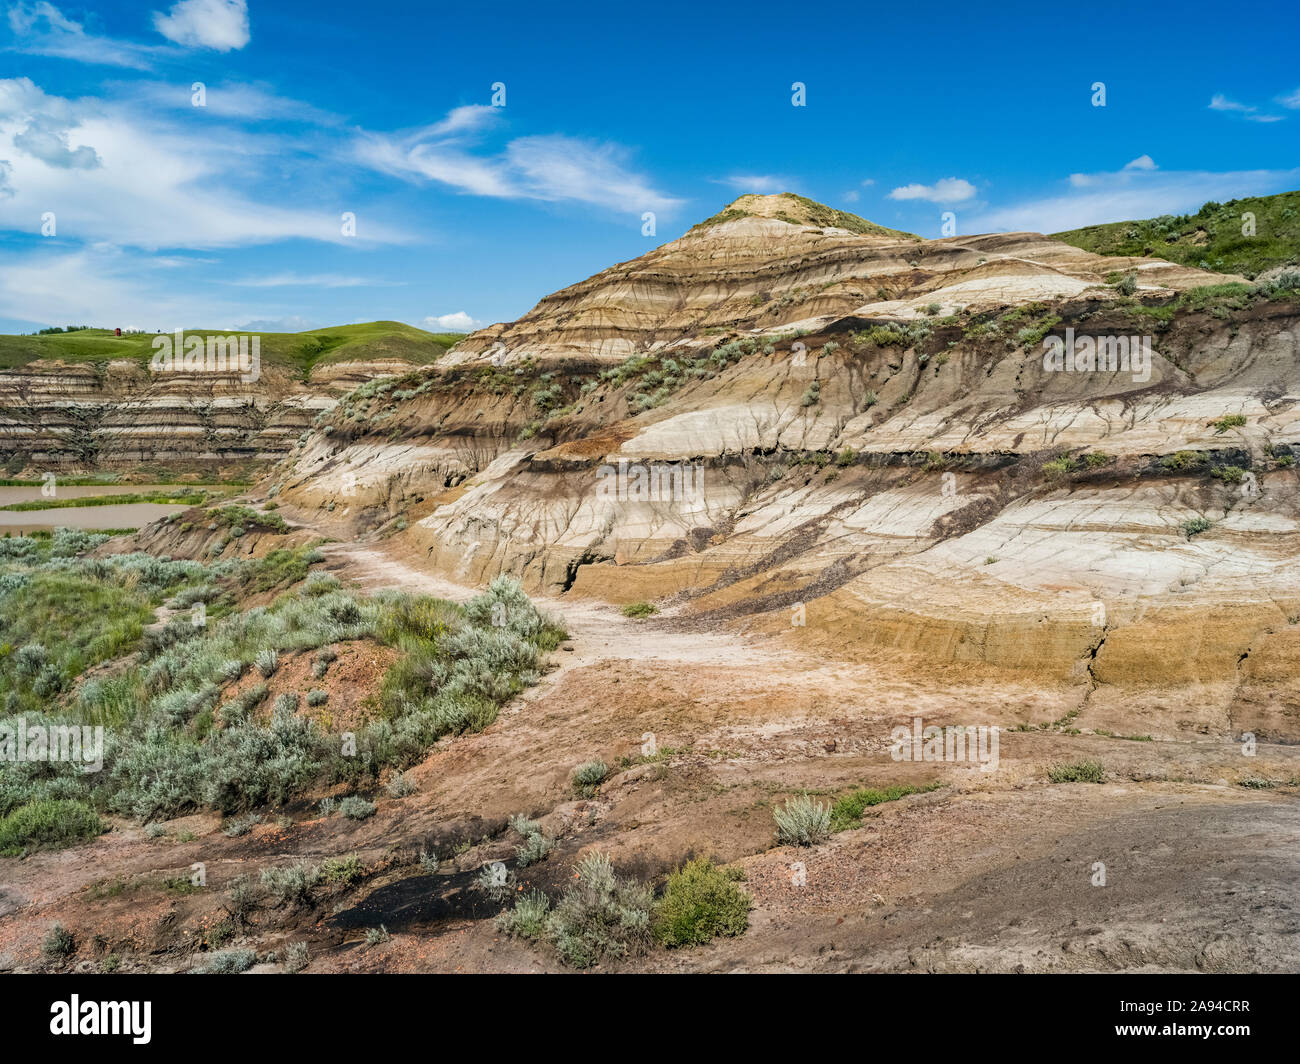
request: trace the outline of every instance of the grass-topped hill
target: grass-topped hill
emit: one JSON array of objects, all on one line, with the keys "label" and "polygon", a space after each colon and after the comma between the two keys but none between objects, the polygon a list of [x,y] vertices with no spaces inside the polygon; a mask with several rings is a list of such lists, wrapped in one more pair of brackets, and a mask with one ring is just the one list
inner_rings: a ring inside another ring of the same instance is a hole
[{"label": "grass-topped hill", "polygon": [[[285,368],[304,377],[317,365],[381,359],[399,359],[420,365],[432,363],[463,337],[459,334],[436,334],[392,320],[339,326],[296,333],[248,332],[233,333],[216,329],[188,329],[185,335],[259,335],[262,366]],[[96,363],[127,359],[147,365],[153,354],[154,332],[115,336],[112,329],[95,328],[35,335],[0,335],[0,369],[13,368],[44,359]]]},{"label": "grass-topped hill", "polygon": [[791,193],[783,193],[776,195],[749,194],[739,197],[720,212],[693,227],[695,230],[747,217],[762,217],[773,218],[795,225],[808,225],[820,228],[840,228],[855,233],[883,236],[904,240],[920,240],[913,234],[887,228],[850,213],[833,208],[803,196]]},{"label": "grass-topped hill", "polygon": [[[1153,219],[1108,223],[1052,234],[1054,238],[1088,251],[1106,255],[1147,256],[1222,273],[1235,273],[1251,278],[1274,267],[1300,263],[1300,190],[1269,196],[1231,200],[1224,203],[1208,202],[1194,215],[1164,215]],[[1243,214],[1254,214],[1254,236],[1243,235]]]}]

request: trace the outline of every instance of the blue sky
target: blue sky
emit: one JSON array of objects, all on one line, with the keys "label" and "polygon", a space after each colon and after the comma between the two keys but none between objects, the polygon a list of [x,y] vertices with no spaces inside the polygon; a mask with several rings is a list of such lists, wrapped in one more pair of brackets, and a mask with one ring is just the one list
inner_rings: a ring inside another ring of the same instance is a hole
[{"label": "blue sky", "polygon": [[[71,323],[142,328],[307,328],[388,317],[435,329],[515,319],[546,294],[674,238],[743,192],[796,191],[887,225],[937,237],[944,210],[956,214],[958,232],[1061,228],[1196,209],[1205,200],[1300,189],[1300,17],[1293,3],[1090,5],[1003,3],[994,10],[972,5],[610,3],[583,8],[506,2],[455,6],[381,0],[0,1],[0,332]],[[806,85],[806,106],[792,106],[794,82]],[[655,213],[655,235],[642,235],[644,211]],[[1093,106],[1094,82],[1105,83],[1105,107]],[[193,83],[203,83],[205,106],[193,106]],[[505,84],[504,106],[493,106],[493,84]],[[355,214],[355,235],[344,235],[343,212]]]}]

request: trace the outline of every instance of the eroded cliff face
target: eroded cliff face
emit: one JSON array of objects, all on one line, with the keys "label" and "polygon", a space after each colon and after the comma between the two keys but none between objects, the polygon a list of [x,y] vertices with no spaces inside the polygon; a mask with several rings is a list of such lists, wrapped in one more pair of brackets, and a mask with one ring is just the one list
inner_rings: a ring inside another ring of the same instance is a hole
[{"label": "eroded cliff face", "polygon": [[[269,482],[289,507],[348,536],[375,530],[422,554],[425,566],[466,582],[515,573],[530,590],[676,605],[686,617],[762,626],[848,659],[890,652],[895,669],[919,671],[963,666],[1071,690],[1078,725],[1129,733],[1193,731],[1300,739],[1300,517],[1293,451],[1300,442],[1300,307],[1288,299],[1179,294],[1230,279],[1151,260],[1102,259],[1030,233],[924,242],[904,235],[821,226],[787,215],[782,197],[746,197],[736,215],[546,299],[520,321],[470,336],[439,366],[355,392],[275,470]],[[1149,337],[1150,367],[1057,371],[1045,365],[1044,338]],[[1132,272],[1138,289],[1127,297],[1106,279]]]},{"label": "eroded cliff face", "polygon": [[284,455],[320,412],[331,409],[340,395],[377,376],[400,374],[413,369],[409,362],[392,360],[330,364],[314,368],[307,380],[276,367],[264,367],[255,381],[244,381],[238,372],[155,372],[133,359],[99,363],[44,360],[0,372],[0,450],[16,468],[90,471],[149,465],[172,469],[251,468]]}]

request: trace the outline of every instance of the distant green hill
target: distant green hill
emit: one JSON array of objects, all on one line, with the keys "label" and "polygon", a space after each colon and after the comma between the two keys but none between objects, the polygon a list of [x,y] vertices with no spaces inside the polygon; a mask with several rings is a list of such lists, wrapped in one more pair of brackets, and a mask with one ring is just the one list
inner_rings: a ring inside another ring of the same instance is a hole
[{"label": "distant green hill", "polygon": [[[393,358],[420,364],[432,363],[463,337],[459,334],[434,334],[396,321],[378,321],[293,333],[259,332],[262,365],[284,367],[305,377],[314,366],[341,362]],[[110,329],[89,329],[77,331],[25,336],[0,335],[0,369],[17,367],[38,360],[102,362],[119,359],[133,359],[147,365],[153,354],[153,332],[116,337]],[[232,335],[222,330],[189,329],[187,335]]]},{"label": "distant green hill", "polygon": [[[1270,196],[1206,203],[1196,215],[1166,215],[1147,220],[1109,223],[1053,234],[1055,238],[1079,248],[1104,255],[1149,256],[1217,272],[1241,274],[1249,278],[1276,266],[1300,263],[1300,190]],[[1255,236],[1243,235],[1243,214],[1254,214]]]}]

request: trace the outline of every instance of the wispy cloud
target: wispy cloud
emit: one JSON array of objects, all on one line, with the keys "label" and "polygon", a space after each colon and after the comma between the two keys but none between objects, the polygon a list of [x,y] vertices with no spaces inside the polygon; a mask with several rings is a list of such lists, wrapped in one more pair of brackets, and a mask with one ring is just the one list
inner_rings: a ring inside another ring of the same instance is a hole
[{"label": "wispy cloud", "polygon": [[65,16],[62,11],[47,0],[38,0],[33,3],[19,2],[10,5],[7,10],[8,24],[14,39],[11,48],[22,53],[69,59],[84,63],[147,70],[156,58],[173,52],[168,47],[140,44],[134,42],[95,35],[86,31],[84,25]]},{"label": "wispy cloud", "polygon": [[[218,118],[251,122],[299,122],[322,126],[338,126],[344,122],[342,117],[300,100],[280,94],[271,86],[260,83],[222,81],[204,84],[202,114]],[[119,100],[146,105],[156,108],[195,114],[194,93],[191,80],[187,79],[181,82],[149,81],[114,82],[107,86]]]},{"label": "wispy cloud", "polygon": [[241,287],[264,288],[294,287],[337,288],[368,287],[400,287],[407,282],[391,281],[369,277],[332,274],[303,275],[291,272],[264,276],[236,279],[228,283]]},{"label": "wispy cloud", "polygon": [[[1238,114],[1249,121],[1265,123],[1271,123],[1284,120],[1285,116],[1268,113],[1260,113],[1257,106],[1244,104],[1231,99],[1220,93],[1215,93],[1208,107],[1212,110]],[[1287,102],[1288,98],[1278,99],[1283,106],[1288,107],[1293,106]],[[1294,95],[1300,98],[1300,88]],[[1295,105],[1300,107],[1300,102]]]},{"label": "wispy cloud", "polygon": [[513,139],[500,152],[483,151],[481,137],[499,124],[499,109],[481,105],[455,109],[437,123],[404,134],[361,133],[354,148],[356,159],[380,171],[414,180],[428,179],[474,195],[499,198],[584,203],[626,211],[647,210],[670,211],[684,202],[662,193],[631,167],[629,150],[617,144],[580,139],[559,134],[532,135]]},{"label": "wispy cloud", "polygon": [[923,200],[939,204],[951,204],[963,202],[973,198],[977,191],[974,185],[963,179],[949,176],[930,185],[914,183],[893,189],[889,194],[889,198],[902,201],[911,200]]},{"label": "wispy cloud", "polygon": [[1245,113],[1252,112],[1256,108],[1228,99],[1223,93],[1215,93],[1208,106],[1211,110],[1230,112],[1241,112]]},{"label": "wispy cloud", "polygon": [[[214,151],[209,129],[136,113],[130,106],[98,100],[71,100],[47,94],[27,78],[0,80],[0,158],[11,164],[6,183],[13,190],[0,226],[29,231],[45,211],[55,212],[59,237],[149,248],[194,248],[251,245],[296,238],[343,242],[339,210],[324,200],[317,207],[255,198],[246,175],[257,172],[259,158],[283,160],[290,152],[282,138],[233,131],[223,136],[221,151]],[[407,242],[413,236],[368,217],[354,239],[385,243]],[[329,162],[308,163],[322,169]]]},{"label": "wispy cloud", "polygon": [[1095,224],[1194,211],[1205,202],[1276,193],[1296,186],[1300,179],[1300,168],[1287,170],[1263,170],[1227,172],[1179,171],[1124,167],[1121,171],[1070,175],[1070,192],[988,210],[968,219],[965,226],[974,232],[1017,231],[1056,232]]},{"label": "wispy cloud", "polygon": [[791,179],[775,175],[734,175],[723,178],[715,179],[715,183],[722,184],[742,193],[770,194],[790,190],[798,184]]},{"label": "wispy cloud", "polygon": [[191,285],[176,285],[173,267],[152,257],[109,247],[96,247],[70,251],[58,248],[40,248],[20,258],[10,256],[0,263],[0,317],[36,323],[65,323],[115,325],[165,331],[179,327],[207,326],[232,329],[247,312],[236,305],[198,294]]}]

